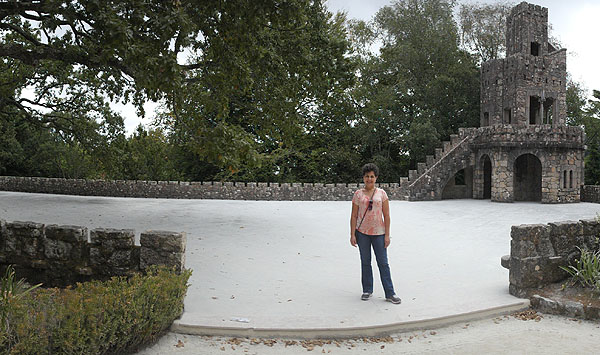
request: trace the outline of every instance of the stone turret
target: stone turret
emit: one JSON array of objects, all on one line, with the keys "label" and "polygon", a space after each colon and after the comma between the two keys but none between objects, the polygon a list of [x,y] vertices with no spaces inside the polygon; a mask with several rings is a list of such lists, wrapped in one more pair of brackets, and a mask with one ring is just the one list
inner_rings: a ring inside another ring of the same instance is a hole
[{"label": "stone turret", "polygon": [[581,127],[566,127],[566,50],[554,48],[548,41],[548,9],[524,2],[513,8],[507,19],[506,38],[507,58],[490,60],[481,65],[481,99],[480,128],[465,129],[460,134],[458,143],[444,142],[443,154],[431,162],[424,171],[416,170],[409,174],[408,199],[415,200],[449,198],[465,198],[490,199],[497,202],[538,201],[545,203],[579,202],[580,198],[580,186],[583,181],[583,160],[585,136]]},{"label": "stone turret", "polygon": [[506,124],[523,126],[530,125],[565,125],[566,113],[566,49],[555,49],[548,41],[548,8],[523,2],[513,8],[507,19],[506,41],[507,57],[482,63],[481,80],[481,106],[480,123],[482,127],[491,125]]}]

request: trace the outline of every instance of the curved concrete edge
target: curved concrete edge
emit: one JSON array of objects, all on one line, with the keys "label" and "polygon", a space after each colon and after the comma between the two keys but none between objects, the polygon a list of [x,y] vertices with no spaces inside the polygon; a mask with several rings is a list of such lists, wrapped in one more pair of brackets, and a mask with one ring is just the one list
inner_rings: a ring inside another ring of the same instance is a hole
[{"label": "curved concrete edge", "polygon": [[464,313],[428,319],[371,326],[336,328],[260,328],[226,327],[185,324],[176,319],[169,330],[176,333],[193,335],[214,336],[269,338],[285,338],[304,339],[327,338],[347,338],[380,336],[416,330],[441,328],[458,323],[467,322],[509,314],[525,310],[530,307],[530,301],[526,299],[519,299],[519,301],[512,304],[495,307]]}]

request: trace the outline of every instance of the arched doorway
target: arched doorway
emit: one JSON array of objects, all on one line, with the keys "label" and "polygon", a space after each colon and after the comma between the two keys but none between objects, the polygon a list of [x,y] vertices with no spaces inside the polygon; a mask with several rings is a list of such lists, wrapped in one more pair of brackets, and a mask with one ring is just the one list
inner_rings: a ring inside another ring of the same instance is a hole
[{"label": "arched doorway", "polygon": [[483,167],[483,199],[491,199],[491,183],[492,169],[492,165],[490,157],[486,154],[481,157],[481,163]]},{"label": "arched doorway", "polygon": [[514,201],[541,201],[542,166],[540,161],[534,154],[523,154],[516,159],[514,165],[514,185]]}]

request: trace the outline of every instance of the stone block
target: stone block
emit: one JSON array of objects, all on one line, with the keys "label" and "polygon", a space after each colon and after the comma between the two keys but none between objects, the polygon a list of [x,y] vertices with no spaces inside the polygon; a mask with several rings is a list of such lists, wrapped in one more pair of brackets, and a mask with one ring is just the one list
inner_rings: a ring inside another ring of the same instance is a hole
[{"label": "stone block", "polygon": [[2,219],[0,219],[0,255],[3,254],[4,250],[4,246],[6,233],[6,221]]},{"label": "stone block", "polygon": [[501,266],[507,269],[510,269],[510,255],[505,255],[501,257]]},{"label": "stone block", "polygon": [[546,234],[547,236],[549,227],[544,224],[522,224],[518,226],[512,226],[510,230],[510,236],[513,240],[518,241],[525,240],[534,242],[542,238],[546,238]]},{"label": "stone block", "polygon": [[565,301],[564,304],[564,311],[565,309],[564,315],[568,316],[569,317],[577,317],[581,318],[585,316],[585,314],[583,304],[573,301]]},{"label": "stone block", "polygon": [[585,243],[585,239],[583,235],[584,228],[583,227],[583,223],[571,221],[566,222],[561,222],[549,223],[551,240],[557,254],[558,255],[567,256],[577,251],[577,246],[582,247]]},{"label": "stone block", "polygon": [[22,222],[15,221],[5,223],[5,254],[12,256],[16,256],[21,255],[36,259],[41,256],[43,246],[42,244],[44,224],[32,222]]},{"label": "stone block", "polygon": [[142,248],[146,248],[170,252],[177,252],[181,253],[185,252],[186,244],[186,232],[177,232],[161,231],[147,230],[149,231],[142,232],[140,236],[140,243]]},{"label": "stone block", "polygon": [[109,257],[105,260],[106,265],[113,268],[126,267],[130,267],[136,265],[137,263],[134,257],[133,249],[119,249],[111,253]]},{"label": "stone block", "polygon": [[87,237],[88,232],[87,228],[78,226],[73,226],[65,225],[61,226],[55,224],[51,225],[47,225],[45,229],[45,235],[47,239],[51,239],[71,243],[78,243],[87,242]]},{"label": "stone block", "polygon": [[121,248],[128,248],[133,247],[135,238],[135,231],[130,229],[111,229],[109,228],[105,229],[99,228],[91,231],[90,234],[91,243],[94,245],[100,245],[104,248],[110,249]]},{"label": "stone block", "polygon": [[594,219],[589,219],[587,220],[580,220],[580,222],[582,226],[582,234],[585,235],[589,235],[600,236],[600,223],[598,220]]},{"label": "stone block", "polygon": [[550,257],[541,257],[517,258],[511,256],[510,263],[509,282],[520,288],[537,288],[552,283],[564,280],[569,275],[559,267],[567,265],[566,258],[558,256]]},{"label": "stone block", "polygon": [[47,239],[44,242],[44,254],[46,258],[53,260],[68,261],[70,258],[73,247],[72,243],[65,242],[61,240]]},{"label": "stone block", "polygon": [[170,267],[174,267],[177,272],[180,272],[184,270],[185,262],[185,253],[180,253],[156,250],[142,247],[140,251],[140,269],[145,270],[152,265],[164,265]]},{"label": "stone block", "polygon": [[531,307],[543,313],[550,314],[559,314],[560,312],[559,303],[554,300],[535,294],[530,299]]}]

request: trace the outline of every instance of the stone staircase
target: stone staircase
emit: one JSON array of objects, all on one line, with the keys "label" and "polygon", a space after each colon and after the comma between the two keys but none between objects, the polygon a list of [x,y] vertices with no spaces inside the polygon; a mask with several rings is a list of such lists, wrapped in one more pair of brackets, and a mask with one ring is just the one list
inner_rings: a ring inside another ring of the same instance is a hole
[{"label": "stone staircase", "polygon": [[409,176],[401,179],[400,184],[405,192],[405,199],[411,201],[440,200],[442,196],[442,192],[446,184],[453,175],[458,171],[471,165],[471,154],[470,143],[477,132],[477,128],[459,128],[459,134],[454,134],[450,136],[450,141],[446,141],[442,142],[442,148],[435,148],[435,155],[426,155],[426,162],[418,162],[416,170],[409,170]]}]

